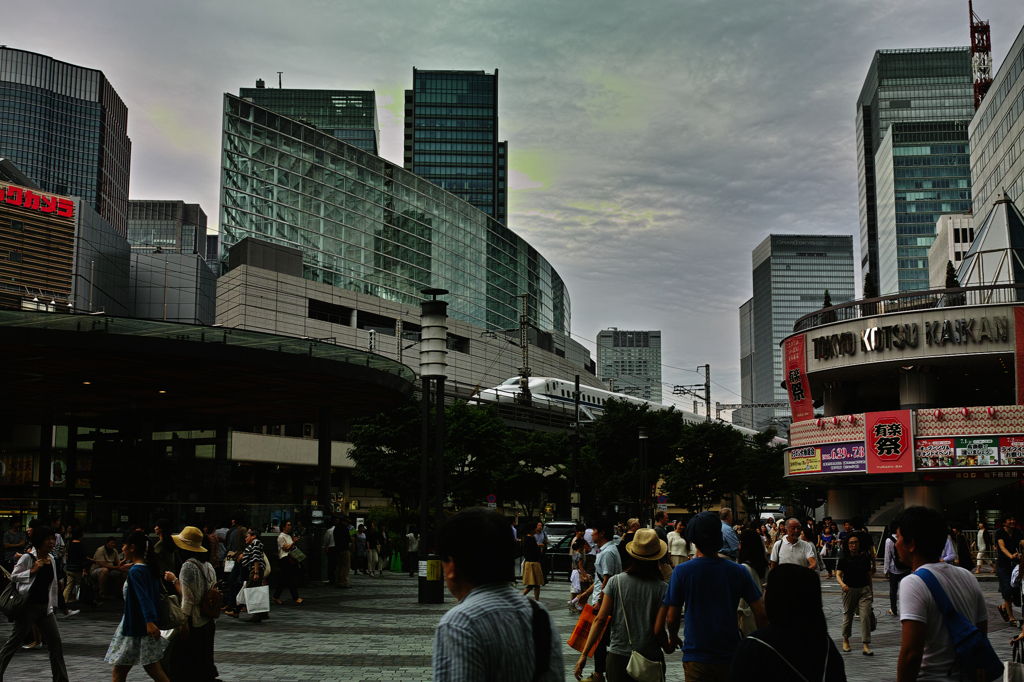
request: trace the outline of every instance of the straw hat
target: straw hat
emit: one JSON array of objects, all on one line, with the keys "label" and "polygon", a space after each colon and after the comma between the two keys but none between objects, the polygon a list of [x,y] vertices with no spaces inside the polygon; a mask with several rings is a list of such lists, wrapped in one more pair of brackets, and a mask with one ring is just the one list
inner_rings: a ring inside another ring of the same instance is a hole
[{"label": "straw hat", "polygon": [[206,548],[202,547],[203,533],[198,528],[191,526],[186,526],[179,534],[171,536],[175,544],[180,548],[188,551],[197,552],[207,552]]},{"label": "straw hat", "polygon": [[654,561],[658,560],[664,556],[667,550],[667,546],[665,542],[659,539],[655,530],[651,529],[640,529],[636,531],[633,540],[627,543],[626,548],[627,553],[634,558],[643,561]]}]

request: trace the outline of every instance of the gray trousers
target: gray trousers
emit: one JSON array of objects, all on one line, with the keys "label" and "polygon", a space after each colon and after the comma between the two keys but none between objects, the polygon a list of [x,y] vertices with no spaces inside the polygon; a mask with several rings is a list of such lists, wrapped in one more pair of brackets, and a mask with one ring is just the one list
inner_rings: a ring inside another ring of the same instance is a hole
[{"label": "gray trousers", "polygon": [[69,682],[68,674],[63,657],[61,637],[54,614],[47,615],[47,605],[29,604],[21,618],[15,620],[13,628],[7,641],[0,650],[0,682],[2,682],[4,674],[15,652],[19,650],[23,641],[33,625],[39,629],[45,640],[48,651],[53,682]]},{"label": "gray trousers", "polygon": [[864,587],[850,587],[849,591],[843,592],[842,599],[844,612],[842,632],[843,638],[848,640],[852,633],[852,624],[855,612],[859,610],[860,616],[861,635],[862,643],[867,644],[871,642],[871,631],[870,622],[873,600],[873,592],[871,584]]}]

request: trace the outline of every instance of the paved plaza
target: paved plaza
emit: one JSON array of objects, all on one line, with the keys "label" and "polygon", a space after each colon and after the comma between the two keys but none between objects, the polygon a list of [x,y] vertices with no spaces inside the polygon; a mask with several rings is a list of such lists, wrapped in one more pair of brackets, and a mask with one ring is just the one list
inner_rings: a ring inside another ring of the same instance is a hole
[{"label": "paved plaza", "polygon": [[[312,584],[299,591],[306,603],[273,607],[270,620],[261,625],[251,625],[244,620],[222,617],[217,621],[216,658],[222,680],[305,682],[324,680],[366,681],[389,680],[430,680],[433,631],[442,614],[455,603],[449,594],[444,605],[420,605],[416,603],[416,580],[400,574],[381,577],[353,576],[351,590],[339,590]],[[111,667],[101,661],[121,616],[121,600],[110,600],[102,608],[59,621],[65,648],[65,657],[72,682],[110,679]],[[880,682],[894,679],[900,640],[900,622],[885,613],[888,606],[888,582],[875,581],[875,610],[879,627],[873,635],[874,657],[860,655],[859,624],[854,621],[853,652],[844,656],[849,681]],[[46,650],[18,651],[4,678],[11,681],[49,678]],[[558,581],[541,590],[541,600],[553,613],[564,642],[575,621],[566,608],[569,584]],[[1008,642],[1014,633],[995,610],[999,600],[994,581],[981,582],[989,604],[991,639],[1000,655],[1010,658]],[[830,634],[840,646],[842,614],[839,586],[833,581],[824,581],[825,605]],[[680,653],[670,656],[668,680],[683,681]],[[571,680],[577,653],[565,645],[566,680]],[[139,667],[129,674],[129,680],[149,679]],[[0,623],[0,637],[7,638],[11,624]]]}]

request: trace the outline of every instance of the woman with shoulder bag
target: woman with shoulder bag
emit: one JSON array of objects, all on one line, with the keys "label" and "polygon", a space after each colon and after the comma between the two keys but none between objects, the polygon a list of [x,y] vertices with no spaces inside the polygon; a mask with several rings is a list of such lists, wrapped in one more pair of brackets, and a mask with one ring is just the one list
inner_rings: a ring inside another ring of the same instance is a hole
[{"label": "woman with shoulder bag", "polygon": [[[757,533],[750,529],[742,531],[739,540],[739,548],[736,562],[745,566],[759,589],[763,591],[769,570],[769,561]],[[756,629],[756,621],[752,611],[745,600],[741,598],[737,610],[738,624],[743,637],[750,635]]]},{"label": "woman with shoulder bag", "polygon": [[[632,560],[628,569],[608,580],[603,593],[600,607],[583,650],[588,653],[597,643],[597,638],[610,618],[610,639],[607,647],[606,672],[608,682],[648,682],[664,680],[665,672],[664,654],[672,652],[672,648],[665,632],[655,633],[655,622],[669,585],[663,581],[659,561],[667,553],[667,546],[653,529],[639,529],[625,548]],[[582,653],[574,669],[576,679],[581,680],[587,657],[586,653]]]},{"label": "woman with shoulder bag", "polygon": [[104,661],[113,665],[113,682],[124,682],[133,665],[142,665],[146,673],[157,682],[169,682],[160,664],[168,642],[162,638],[158,624],[160,605],[160,575],[156,555],[149,543],[149,539],[142,531],[132,531],[124,543],[123,552],[126,561],[131,564],[128,574],[122,589],[125,603],[124,613],[112,639]]},{"label": "woman with shoulder bag", "polygon": [[281,571],[272,601],[276,604],[281,604],[280,597],[286,587],[289,591],[294,603],[299,604],[304,602],[299,596],[296,586],[298,563],[289,555],[296,546],[297,538],[291,535],[291,521],[284,521],[281,527],[281,532],[278,537],[277,542],[279,557],[279,567]]},{"label": "woman with shoulder bag", "polygon": [[54,611],[58,605],[58,582],[56,563],[50,555],[55,545],[54,530],[49,526],[41,525],[33,529],[32,546],[17,561],[10,577],[19,594],[27,598],[19,613],[15,615],[13,628],[6,642],[0,650],[0,679],[27,634],[35,625],[45,638],[48,649],[52,676],[54,681],[65,682],[69,680],[62,652],[62,642]]},{"label": "woman with shoulder bag", "polygon": [[[245,537],[245,548],[241,557],[242,572],[245,577],[244,589],[260,587],[265,585],[265,575],[267,568],[264,547],[260,539],[260,531],[250,527]],[[250,614],[251,618],[247,622],[258,624],[270,617],[268,612]],[[227,611],[228,615],[238,618],[240,608],[233,611]]]},{"label": "woman with shoulder bag", "polygon": [[203,534],[197,527],[184,527],[180,534],[170,536],[178,549],[176,553],[182,564],[179,577],[167,571],[164,578],[172,583],[175,589],[181,596],[181,608],[188,620],[174,635],[170,653],[169,676],[172,682],[213,682],[219,676],[214,661],[215,617],[203,612],[203,605],[208,591],[216,586],[216,573],[209,561],[209,552],[203,545]]}]

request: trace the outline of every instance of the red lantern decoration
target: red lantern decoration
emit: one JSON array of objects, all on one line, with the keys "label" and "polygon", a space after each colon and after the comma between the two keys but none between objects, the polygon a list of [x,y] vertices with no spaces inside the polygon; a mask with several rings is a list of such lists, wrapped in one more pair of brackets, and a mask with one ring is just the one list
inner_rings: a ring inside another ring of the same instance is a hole
[{"label": "red lantern decoration", "polygon": [[848,420],[851,426],[856,424],[856,416],[852,414],[848,416]]},{"label": "red lantern decoration", "polygon": [[990,418],[995,418],[997,413],[996,408],[990,406],[986,410]]},{"label": "red lantern decoration", "polygon": [[970,415],[970,411],[969,408],[965,407],[960,409],[960,411],[962,415],[963,415],[965,419],[969,419]]},{"label": "red lantern decoration", "polygon": [[936,409],[933,414],[936,420],[941,421],[943,417],[943,414],[941,410],[937,409]]},{"label": "red lantern decoration", "polygon": [[825,423],[824,419],[820,418],[816,419],[816,424],[818,428],[824,428],[825,424]]},{"label": "red lantern decoration", "polygon": [[832,421],[832,422],[835,426],[839,426],[840,422],[840,417],[838,416],[833,416]]}]

